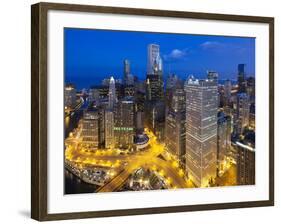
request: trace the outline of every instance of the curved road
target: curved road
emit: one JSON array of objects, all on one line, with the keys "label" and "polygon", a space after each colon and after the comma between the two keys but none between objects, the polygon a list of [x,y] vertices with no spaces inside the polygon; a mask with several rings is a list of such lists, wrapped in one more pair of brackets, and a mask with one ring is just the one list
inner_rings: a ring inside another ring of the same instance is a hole
[{"label": "curved road", "polygon": [[84,166],[91,165],[99,165],[113,167],[116,173],[111,179],[111,180],[97,190],[97,192],[113,192],[119,190],[134,171],[140,167],[144,167],[152,169],[159,173],[165,180],[171,188],[190,188],[195,186],[189,181],[185,180],[183,172],[178,166],[177,162],[172,159],[162,159],[158,157],[161,155],[165,158],[166,157],[162,154],[165,150],[163,144],[158,143],[155,137],[152,132],[146,131],[146,133],[149,137],[149,141],[150,147],[148,151],[131,154],[121,155],[114,150],[99,150],[95,153],[86,151],[82,149],[77,149],[77,143],[79,142],[79,138],[72,137],[68,139],[67,143],[67,147],[65,155],[67,160],[84,165]]}]

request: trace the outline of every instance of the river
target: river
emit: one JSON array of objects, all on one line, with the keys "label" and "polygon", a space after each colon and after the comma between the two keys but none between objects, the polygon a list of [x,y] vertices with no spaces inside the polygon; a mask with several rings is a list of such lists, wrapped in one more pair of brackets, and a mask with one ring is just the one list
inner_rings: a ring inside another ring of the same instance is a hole
[{"label": "river", "polygon": [[[98,186],[90,184],[84,182],[65,168],[64,173],[65,182],[64,180],[65,189],[64,190],[65,194],[69,194],[88,193],[93,193],[98,187]],[[76,111],[75,112],[72,116],[69,116],[65,117],[65,128],[64,135],[65,139],[66,139],[71,131],[75,128],[77,128],[79,120],[82,118],[84,109],[88,108],[88,103],[89,102],[85,101],[84,102],[80,109]]]}]

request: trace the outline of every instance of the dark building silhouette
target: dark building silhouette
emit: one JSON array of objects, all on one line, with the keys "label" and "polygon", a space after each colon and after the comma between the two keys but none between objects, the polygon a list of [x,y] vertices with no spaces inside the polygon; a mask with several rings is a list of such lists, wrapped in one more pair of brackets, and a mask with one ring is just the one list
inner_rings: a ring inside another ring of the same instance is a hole
[{"label": "dark building silhouette", "polygon": [[254,185],[255,183],[255,149],[250,146],[246,144],[240,142],[236,142],[237,156],[237,184],[240,185]]},{"label": "dark building silhouette", "polygon": [[243,64],[238,64],[238,74],[237,78],[239,79],[237,79],[238,83],[238,91],[239,93],[243,93],[246,92],[246,88],[247,84],[246,80],[245,67],[247,65]]}]

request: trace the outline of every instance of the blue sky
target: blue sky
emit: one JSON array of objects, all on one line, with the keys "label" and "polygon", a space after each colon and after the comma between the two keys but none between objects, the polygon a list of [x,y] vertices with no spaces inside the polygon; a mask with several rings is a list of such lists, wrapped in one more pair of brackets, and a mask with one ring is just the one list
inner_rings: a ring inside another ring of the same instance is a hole
[{"label": "blue sky", "polygon": [[240,62],[246,64],[246,69],[247,75],[255,76],[255,38],[249,38],[200,35],[136,32],[118,31],[65,28],[64,32],[65,48],[65,78],[66,82],[74,82],[78,88],[87,88],[93,84],[98,84],[102,79],[111,75],[118,78],[123,76],[123,60],[128,59],[131,64],[131,73],[138,76],[140,79],[144,79],[146,74],[147,50],[147,45],[153,43],[160,45],[160,52],[163,60],[164,72],[164,78],[170,72],[178,75],[183,78],[190,74],[194,74],[197,78],[204,78],[207,70],[214,70],[218,72],[220,79],[236,79],[237,73],[237,66]]}]

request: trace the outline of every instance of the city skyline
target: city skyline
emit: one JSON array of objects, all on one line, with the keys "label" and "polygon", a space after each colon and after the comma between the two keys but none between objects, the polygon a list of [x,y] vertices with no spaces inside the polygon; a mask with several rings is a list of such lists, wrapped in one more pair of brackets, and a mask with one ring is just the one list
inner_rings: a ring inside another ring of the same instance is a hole
[{"label": "city skyline", "polygon": [[177,74],[181,79],[186,79],[188,75],[193,74],[200,78],[205,77],[206,70],[216,70],[220,75],[219,79],[227,79],[236,80],[236,65],[242,63],[246,64],[246,72],[248,76],[255,76],[255,38],[237,37],[211,36],[186,34],[169,34],[126,31],[93,30],[69,28],[65,28],[64,32],[65,38],[65,81],[68,83],[76,83],[77,89],[87,88],[98,83],[104,78],[108,78],[113,75],[116,79],[123,78],[123,61],[126,59],[130,61],[130,67],[132,74],[136,76],[141,80],[145,79],[147,68],[147,63],[146,59],[147,55],[147,45],[154,44],[161,46],[160,55],[163,61],[163,80],[167,79],[168,74]]},{"label": "city skyline", "polygon": [[[90,78],[81,92],[77,86],[77,82],[68,83],[65,79],[65,102],[64,106],[65,122],[65,193],[137,191],[146,190],[188,188],[199,188],[221,186],[255,185],[255,77],[247,75],[246,60],[235,65],[235,84],[228,79],[224,80],[223,84],[219,84],[221,73],[214,67],[206,69],[203,77],[198,74],[187,74],[183,77],[177,73],[169,73],[165,79],[165,65],[169,60],[173,60],[163,53],[162,45],[151,42],[144,47],[146,54],[138,59],[145,62],[144,78],[140,77],[134,73],[130,56],[122,60],[122,72],[119,76],[114,73],[103,75],[102,79],[95,77],[94,86]],[[108,51],[105,46],[109,45],[105,39],[101,45],[102,53],[108,56],[106,62],[109,69],[112,64],[110,60],[110,55],[121,55],[117,52],[107,55]],[[134,54],[138,55],[133,47],[126,55]],[[206,56],[213,66],[220,66],[216,63],[212,64],[213,57]],[[85,57],[86,64],[90,58]],[[95,66],[97,62],[89,62]],[[174,43],[169,43],[172,49]],[[231,63],[236,63],[234,57]],[[176,67],[180,65],[173,62]],[[202,58],[201,62],[208,59]]]}]

